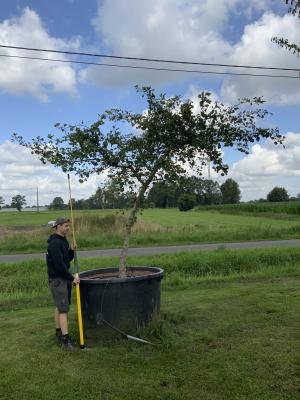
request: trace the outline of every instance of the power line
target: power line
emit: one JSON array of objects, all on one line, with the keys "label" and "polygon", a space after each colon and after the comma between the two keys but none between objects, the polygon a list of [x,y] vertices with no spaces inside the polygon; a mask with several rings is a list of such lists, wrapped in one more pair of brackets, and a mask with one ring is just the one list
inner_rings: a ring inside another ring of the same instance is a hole
[{"label": "power line", "polygon": [[213,63],[197,62],[177,60],[159,59],[152,58],[132,57],[126,56],[112,55],[97,53],[78,52],[47,49],[34,48],[17,46],[1,45],[0,44],[0,48],[16,49],[20,50],[31,51],[45,52],[62,54],[75,55],[94,57],[108,58],[139,61],[154,62],[167,63],[178,64],[191,65],[214,66],[220,67],[241,68],[255,69],[270,70],[289,71],[300,72],[300,68],[271,67],[259,66],[245,65],[227,64]]},{"label": "power line", "polygon": [[222,75],[245,76],[260,77],[277,78],[300,79],[300,76],[284,75],[261,74],[243,73],[226,72],[214,71],[190,70],[184,69],[175,69],[159,67],[136,66],[132,65],[126,65],[107,63],[100,63],[83,61],[69,60],[58,59],[35,57],[14,55],[0,54],[0,57],[8,58],[12,58],[32,60],[48,61],[53,62],[69,63],[89,65],[114,67],[134,69],[151,70],[159,71],[176,72],[192,73],[205,74]]}]

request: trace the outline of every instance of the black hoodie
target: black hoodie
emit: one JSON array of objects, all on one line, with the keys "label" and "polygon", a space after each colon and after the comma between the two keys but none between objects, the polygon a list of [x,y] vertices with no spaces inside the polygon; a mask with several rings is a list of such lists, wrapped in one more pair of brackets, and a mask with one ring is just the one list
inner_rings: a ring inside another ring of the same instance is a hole
[{"label": "black hoodie", "polygon": [[70,261],[72,261],[74,257],[74,251],[69,248],[69,244],[66,238],[58,234],[54,234],[49,237],[48,241],[47,256],[47,262],[48,274],[49,278],[62,278],[71,281],[73,281],[74,278],[70,272]]}]

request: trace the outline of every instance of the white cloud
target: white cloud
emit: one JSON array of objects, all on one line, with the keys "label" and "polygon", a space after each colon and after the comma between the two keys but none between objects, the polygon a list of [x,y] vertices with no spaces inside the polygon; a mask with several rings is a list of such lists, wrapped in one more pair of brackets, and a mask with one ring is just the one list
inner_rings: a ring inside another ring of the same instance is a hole
[{"label": "white cloud", "polygon": [[[279,7],[270,0],[221,0],[217,4],[210,0],[188,0],[184,2],[180,0],[154,0],[150,2],[146,0],[133,0],[127,3],[121,0],[99,1],[98,13],[92,24],[99,36],[101,48],[112,54],[165,59],[199,61],[214,63],[232,63],[236,64],[299,67],[299,59],[270,41],[271,37],[276,35],[287,37],[293,42],[299,42],[300,26],[298,19],[290,15],[277,16],[268,11]],[[233,102],[238,97],[264,95],[270,102],[284,104],[296,104],[300,102],[299,81],[282,79],[239,77],[226,78],[209,75],[213,79],[224,79],[222,94],[225,101]],[[80,77],[82,81],[100,85],[143,84],[158,84],[178,82],[188,79],[200,80],[208,76],[169,72],[103,67],[90,67],[81,70]],[[244,34],[233,44],[228,35],[236,29],[238,16],[247,17],[240,20],[249,24],[244,27]],[[149,66],[170,67],[169,64],[146,63]],[[114,60],[121,64],[133,64],[132,61]],[[202,67],[207,70],[216,70],[216,67]],[[257,15],[261,16],[258,20],[252,21]],[[142,61],[134,65],[145,65]],[[102,62],[109,62],[105,58]]]},{"label": "white cloud", "polygon": [[[98,16],[92,22],[102,41],[102,47],[108,48],[110,53],[131,56],[170,59],[198,60],[214,62],[230,50],[230,46],[222,37],[220,32],[226,24],[230,10],[239,0],[222,0],[218,2],[217,11],[215,3],[208,0],[203,1],[191,0],[184,2],[180,0],[155,0],[151,1],[143,0],[133,0],[127,3],[121,0],[107,1],[99,2]],[[82,79],[103,85],[108,85],[124,83],[150,83],[150,84],[182,79],[183,74],[135,70],[90,67],[81,72]],[[161,66],[168,67],[168,64],[149,64],[149,66]]]},{"label": "white cloud", "polygon": [[[76,95],[76,73],[71,65],[47,62],[43,61],[19,59],[0,57],[0,90],[14,94],[23,94],[28,93],[45,102],[48,98],[48,93],[51,89],[54,92],[64,92],[72,95]],[[69,41],[62,39],[50,36],[43,24],[38,14],[34,11],[27,7],[22,12],[20,16],[5,20],[0,23],[0,40],[1,44],[14,46],[42,48],[57,50],[71,50],[78,49],[80,42],[78,38]],[[10,55],[32,56],[48,58],[53,58],[53,54],[49,53],[27,52],[3,48],[0,53]],[[59,55],[61,59],[66,59],[63,55]]]},{"label": "white cloud", "polygon": [[269,139],[263,144],[255,144],[251,149],[250,154],[239,161],[233,164],[228,176],[234,179],[239,183],[244,200],[257,199],[261,197],[265,198],[269,191],[275,186],[280,186],[284,187],[288,190],[289,194],[294,196],[300,192],[300,133],[294,133],[290,132],[286,134],[285,148],[279,145],[275,146]]},{"label": "white cloud", "polygon": [[[49,204],[56,196],[62,197],[67,204],[68,200],[68,186],[66,174],[48,165],[44,165],[37,157],[31,154],[30,150],[9,141],[0,144],[0,196],[4,197],[6,204],[10,204],[12,196],[19,194],[26,195],[27,205],[32,205],[36,204],[36,188],[39,187],[39,199],[41,205]],[[77,199],[82,198],[86,198],[95,193],[98,186],[105,178],[104,174],[100,176],[94,175],[88,181],[81,184],[75,176],[71,176],[72,186],[72,197]]]},{"label": "white cloud", "polygon": [[[298,43],[300,35],[300,24],[298,19],[290,15],[277,16],[269,12],[263,15],[261,19],[245,27],[244,33],[240,41],[232,48],[232,52],[229,61],[235,64],[246,65],[271,66],[279,66],[285,68],[295,68],[299,69],[299,59],[293,54],[271,42],[271,38],[275,36],[287,38],[293,43]],[[283,104],[298,104],[300,101],[300,90],[299,80],[292,79],[270,78],[263,77],[259,78],[251,77],[231,77],[225,79],[222,89],[222,95],[229,101],[234,101],[237,97],[250,96],[259,96],[263,95],[265,99],[272,103]],[[253,70],[252,73],[263,73],[281,75],[297,75],[296,72],[282,71],[267,71]],[[240,73],[246,70],[239,70]]]}]

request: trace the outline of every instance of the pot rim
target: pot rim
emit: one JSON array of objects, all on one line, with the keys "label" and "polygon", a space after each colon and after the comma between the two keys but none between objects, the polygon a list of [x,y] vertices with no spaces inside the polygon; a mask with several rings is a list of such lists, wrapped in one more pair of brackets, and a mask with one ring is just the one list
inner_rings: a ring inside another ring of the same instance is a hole
[{"label": "pot rim", "polygon": [[[100,268],[86,271],[79,273],[80,280],[80,285],[89,284],[105,284],[109,283],[114,284],[127,283],[160,278],[161,280],[164,274],[164,270],[158,267],[135,266],[125,268],[130,271],[137,270],[145,270],[145,272],[152,272],[141,276],[134,277],[116,278],[92,279],[88,279],[89,275],[101,272],[115,272],[120,269],[117,267]],[[155,271],[154,273],[151,271]]]}]

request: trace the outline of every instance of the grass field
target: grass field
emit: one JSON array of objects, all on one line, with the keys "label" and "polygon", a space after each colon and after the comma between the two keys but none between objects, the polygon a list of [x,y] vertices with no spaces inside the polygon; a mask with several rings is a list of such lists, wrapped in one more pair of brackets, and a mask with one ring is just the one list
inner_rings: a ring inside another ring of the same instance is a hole
[{"label": "grass field", "polygon": [[[280,218],[276,215],[255,215],[227,214],[212,210],[181,212],[176,209],[147,209],[139,216],[137,225],[131,238],[130,245],[135,246],[171,245],[179,244],[225,242],[255,240],[278,239],[292,239],[300,237],[300,215],[280,214]],[[28,252],[44,252],[47,238],[52,231],[41,226],[60,215],[66,215],[66,211],[63,212],[44,212],[39,214],[30,212],[16,213],[0,213],[0,254],[4,254]],[[99,211],[77,211],[75,226],[79,248],[83,249],[120,247],[122,243],[122,231],[124,223],[124,217],[120,213],[115,217],[116,212],[109,210]]]},{"label": "grass field", "polygon": [[[147,346],[121,340],[98,343],[87,342],[87,349],[74,354],[64,354],[55,342],[52,318],[53,309],[47,287],[45,266],[41,261],[13,264],[0,264],[0,314],[1,336],[0,357],[0,388],[1,400],[19,399],[26,400],[63,398],[124,400],[180,399],[219,400],[227,399],[280,400],[298,400],[300,393],[300,347],[299,343],[300,281],[300,248],[293,249],[245,250],[241,251],[219,250],[212,252],[195,252],[151,257],[129,258],[129,264],[159,266],[165,269],[165,277],[162,284],[161,318],[141,332],[142,337],[152,341],[156,346]],[[83,269],[117,265],[116,258],[84,259]],[[71,314],[72,335],[77,338],[76,317],[73,306]]]},{"label": "grass field", "polygon": [[299,201],[279,202],[244,203],[234,204],[228,204],[205,206],[200,206],[198,210],[206,210],[210,211],[215,210],[222,213],[244,214],[259,215],[263,215],[267,216],[270,215],[277,218],[285,218],[289,215],[291,216],[300,215],[300,199]]}]

